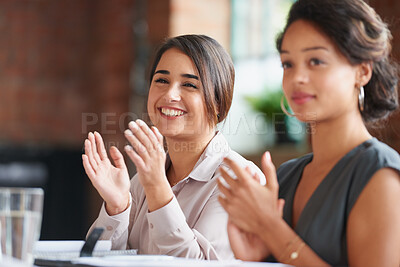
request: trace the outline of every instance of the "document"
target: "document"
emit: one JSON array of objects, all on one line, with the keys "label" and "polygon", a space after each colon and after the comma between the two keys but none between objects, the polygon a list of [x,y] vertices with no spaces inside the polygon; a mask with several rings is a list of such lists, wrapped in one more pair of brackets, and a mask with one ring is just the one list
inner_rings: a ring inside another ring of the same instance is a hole
[{"label": "document", "polygon": [[[66,240],[68,241],[63,240],[61,241],[36,241],[34,248],[33,255],[35,259],[69,261],[73,259],[79,258],[81,249],[86,241],[80,240]],[[94,257],[101,257],[107,255],[136,255],[138,251],[134,250],[111,250],[111,240],[98,240],[94,247],[93,254]]]},{"label": "document", "polygon": [[287,265],[276,263],[266,263],[246,262],[238,260],[225,260],[227,261],[189,259],[159,255],[141,255],[129,256],[125,255],[123,256],[106,256],[101,258],[95,257],[80,258],[72,261],[73,264],[78,265],[102,267],[130,267],[134,266],[149,267],[268,267],[283,267]]}]

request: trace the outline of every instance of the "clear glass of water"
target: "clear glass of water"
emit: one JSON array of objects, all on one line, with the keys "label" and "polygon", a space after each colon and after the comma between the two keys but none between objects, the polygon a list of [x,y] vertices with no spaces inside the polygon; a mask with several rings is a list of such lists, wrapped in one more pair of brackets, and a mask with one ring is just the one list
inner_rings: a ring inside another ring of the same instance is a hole
[{"label": "clear glass of water", "polygon": [[43,200],[44,194],[42,188],[10,188],[0,187],[0,246],[2,255],[19,259],[29,265],[33,265],[33,257],[32,252],[35,242],[39,239],[42,219]]}]

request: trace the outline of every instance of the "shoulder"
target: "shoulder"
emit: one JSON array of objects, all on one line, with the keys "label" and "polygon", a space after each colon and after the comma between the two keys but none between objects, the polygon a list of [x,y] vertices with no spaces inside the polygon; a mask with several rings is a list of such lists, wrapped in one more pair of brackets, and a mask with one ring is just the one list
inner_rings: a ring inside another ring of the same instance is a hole
[{"label": "shoulder", "polygon": [[361,144],[359,151],[355,154],[355,158],[361,161],[371,163],[378,166],[382,165],[384,167],[396,167],[400,168],[400,157],[399,153],[385,143],[381,142],[375,138],[373,138]]},{"label": "shoulder", "polygon": [[396,196],[400,202],[400,172],[392,168],[382,168],[375,172],[369,181],[369,182],[365,187],[359,198],[362,199],[363,198],[375,199],[368,206],[372,205],[374,203],[375,205],[381,200],[385,201],[385,198],[389,202],[391,202],[395,199],[392,197]]},{"label": "shoulder", "polygon": [[388,179],[393,174],[400,174],[400,156],[396,151],[387,145],[374,138],[363,143],[350,159],[343,166],[344,171],[351,180],[349,191],[347,213],[349,214],[351,210],[361,194],[370,182],[375,183],[374,180],[377,180],[382,183],[387,183],[384,180]]},{"label": "shoulder", "polygon": [[356,186],[354,187],[359,189],[365,186],[374,175],[380,170],[384,168],[388,168],[400,172],[400,155],[393,149],[389,146],[383,143],[374,138],[367,141],[360,145],[353,155],[344,162],[343,166],[353,178],[353,184]]}]

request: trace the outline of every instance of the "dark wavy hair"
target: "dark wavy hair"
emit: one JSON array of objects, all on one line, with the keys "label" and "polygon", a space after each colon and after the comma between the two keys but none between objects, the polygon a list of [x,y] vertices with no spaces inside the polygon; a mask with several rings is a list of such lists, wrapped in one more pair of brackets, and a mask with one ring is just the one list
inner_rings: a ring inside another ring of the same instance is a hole
[{"label": "dark wavy hair", "polygon": [[169,49],[174,48],[178,49],[187,55],[192,60],[198,71],[203,88],[203,92],[209,123],[213,126],[225,119],[231,106],[233,93],[235,73],[233,64],[231,58],[224,48],[213,38],[203,35],[189,34],[191,35],[183,35],[167,39],[161,46],[156,53],[155,58],[150,73],[149,81],[151,82],[158,64],[163,54]]},{"label": "dark wavy hair", "polygon": [[298,0],[291,7],[284,30],[278,36],[276,43],[276,47],[280,53],[283,38],[289,26],[294,22],[301,19],[312,23],[323,31],[326,35],[330,37],[342,53],[352,65],[368,62],[372,64],[372,76],[369,82],[364,86],[365,92],[365,104],[364,109],[361,113],[364,121],[371,126],[377,126],[379,121],[388,117],[390,113],[397,109],[398,105],[398,89],[399,67],[390,57],[392,36],[387,26],[370,6],[361,0]]}]

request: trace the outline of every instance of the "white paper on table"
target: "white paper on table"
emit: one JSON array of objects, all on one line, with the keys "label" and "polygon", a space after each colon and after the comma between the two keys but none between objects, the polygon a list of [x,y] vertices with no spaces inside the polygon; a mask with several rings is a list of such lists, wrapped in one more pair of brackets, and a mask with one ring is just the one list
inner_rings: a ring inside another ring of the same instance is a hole
[{"label": "white paper on table", "polygon": [[[34,253],[49,252],[80,252],[85,242],[86,241],[80,240],[61,240],[59,241],[38,241],[35,243],[34,250],[33,248]],[[111,250],[111,241],[109,240],[98,240],[95,245],[94,250],[95,251],[107,251]]]},{"label": "white paper on table", "polygon": [[[79,258],[81,250],[85,242],[81,240],[64,240],[62,241],[37,241],[34,246],[33,255],[35,259],[56,260],[69,260]],[[115,254],[120,251],[111,251],[111,240],[99,240],[96,244],[93,251],[93,256],[101,256],[109,254]],[[132,251],[124,251],[124,253],[130,252]]]},{"label": "white paper on table", "polygon": [[101,267],[129,267],[133,266],[150,267],[267,267],[282,267],[287,265],[276,263],[246,262],[238,260],[229,260],[223,261],[211,260],[204,260],[188,259],[169,256],[157,255],[133,255],[129,256],[126,255],[122,256],[112,256],[98,257],[80,258],[72,261],[73,264],[80,264]]}]

